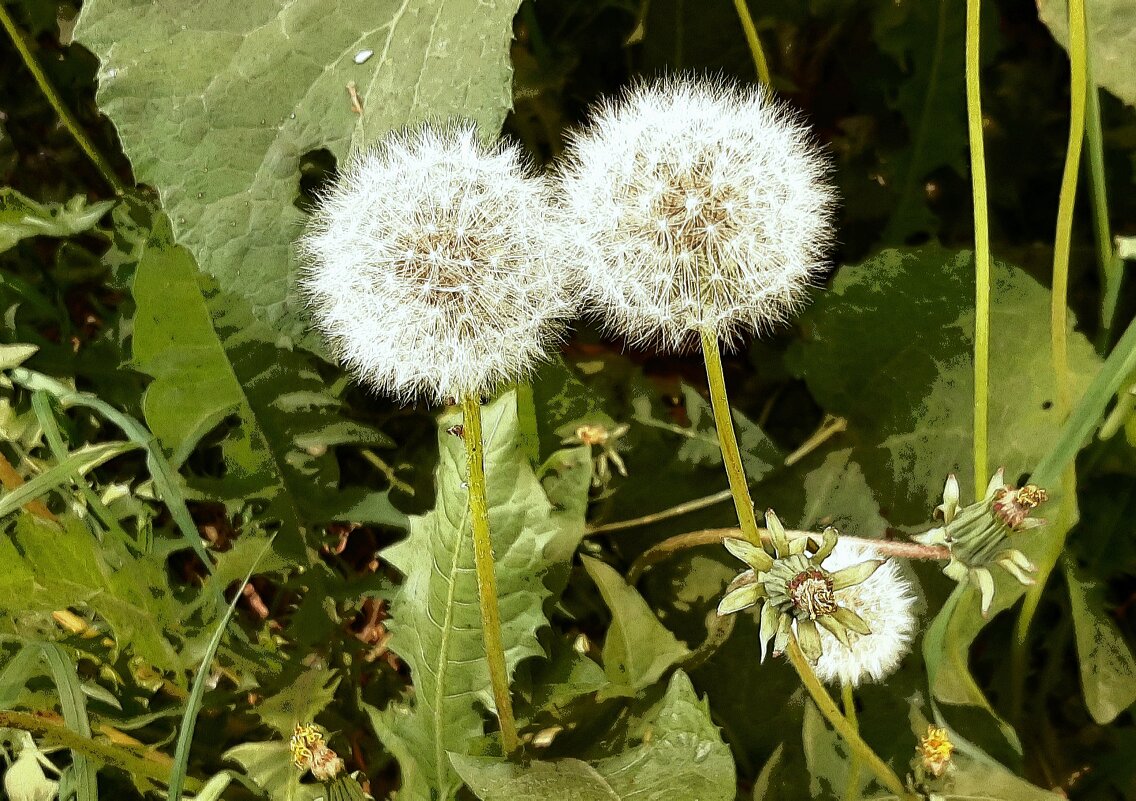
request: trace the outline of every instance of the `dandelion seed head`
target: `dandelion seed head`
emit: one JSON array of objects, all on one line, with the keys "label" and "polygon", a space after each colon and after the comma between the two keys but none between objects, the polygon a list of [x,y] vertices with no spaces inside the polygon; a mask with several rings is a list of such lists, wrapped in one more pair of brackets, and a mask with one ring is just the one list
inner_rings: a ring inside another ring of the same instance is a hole
[{"label": "dandelion seed head", "polygon": [[[895,561],[891,560],[881,565],[871,576],[861,583],[834,592],[835,600],[841,606],[857,614],[870,628],[871,634],[862,635],[854,631],[847,631],[850,647],[844,645],[826,629],[819,629],[823,652],[815,667],[818,678],[827,683],[847,682],[855,687],[866,681],[879,682],[896,670],[902,658],[910,648],[916,625],[914,609],[916,598],[910,582],[904,577]],[[824,568],[833,572],[877,556],[873,550],[842,538],[822,564]]]},{"label": "dandelion seed head", "polygon": [[419,396],[439,404],[466,394],[485,394],[532,371],[559,336],[573,311],[560,260],[570,245],[558,241],[559,227],[551,224],[549,187],[535,175],[516,147],[507,144],[483,145],[472,123],[395,132],[348,162],[334,185],[322,194],[298,245],[303,267],[300,284],[316,324],[340,362],[366,384],[406,402]]},{"label": "dandelion seed head", "polygon": [[796,115],[761,88],[743,88],[731,82],[685,76],[637,85],[619,98],[600,104],[588,125],[575,133],[560,176],[563,210],[586,255],[581,272],[587,301],[608,329],[638,344],[653,344],[678,351],[694,343],[700,330],[710,331],[729,342],[744,333],[769,329],[800,305],[805,288],[816,280],[832,237],[831,218],[836,196],[827,181],[829,165]]}]

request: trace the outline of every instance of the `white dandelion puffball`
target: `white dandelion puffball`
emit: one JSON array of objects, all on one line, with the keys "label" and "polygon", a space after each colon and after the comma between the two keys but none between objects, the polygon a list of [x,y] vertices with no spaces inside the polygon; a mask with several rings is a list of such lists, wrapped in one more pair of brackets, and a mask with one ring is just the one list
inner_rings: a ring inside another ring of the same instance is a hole
[{"label": "white dandelion puffball", "polygon": [[406,402],[419,396],[439,404],[470,394],[489,394],[500,384],[522,378],[545,356],[546,348],[558,340],[573,309],[555,253],[548,183],[535,176],[514,145],[484,145],[471,122],[395,133],[349,161],[334,185],[322,194],[298,245],[303,265],[300,283],[316,324],[340,362],[364,383]]},{"label": "white dandelion puffball", "polygon": [[830,167],[803,122],[762,88],[743,88],[729,81],[685,76],[633,87],[620,98],[600,103],[588,124],[573,134],[560,178],[562,208],[588,254],[581,272],[588,305],[606,328],[636,344],[655,344],[667,350],[681,350],[697,341],[699,332],[710,332],[729,342],[743,334],[767,330],[800,305],[804,291],[823,268],[823,259],[833,237],[831,221],[836,196],[827,179]]},{"label": "white dandelion puffball", "polygon": [[[818,627],[822,642],[823,653],[814,668],[818,677],[826,683],[846,682],[855,687],[866,681],[879,682],[897,669],[902,658],[910,648],[916,625],[915,611],[916,595],[910,582],[903,575],[894,559],[883,563],[866,581],[834,592],[836,602],[860,616],[872,632],[866,636],[848,630],[849,648],[823,627]],[[833,551],[821,564],[825,569],[833,572],[879,556],[875,550],[840,538]]]}]

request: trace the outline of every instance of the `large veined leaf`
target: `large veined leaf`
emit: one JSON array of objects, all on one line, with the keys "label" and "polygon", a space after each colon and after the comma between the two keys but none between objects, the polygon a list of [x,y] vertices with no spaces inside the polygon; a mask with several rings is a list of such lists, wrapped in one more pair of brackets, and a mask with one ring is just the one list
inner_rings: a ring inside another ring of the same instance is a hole
[{"label": "large veined leaf", "polygon": [[188,251],[174,244],[164,223],[157,224],[134,276],[133,292],[138,307],[133,338],[133,356],[139,369],[154,377],[142,401],[147,423],[165,450],[180,462],[202,437],[227,417],[235,416],[240,424],[220,443],[226,471],[222,480],[196,480],[193,487],[219,499],[261,499],[268,504],[259,518],[279,522],[284,530],[279,547],[298,554],[302,529],[311,524],[339,520],[400,525],[405,518],[390,506],[385,492],[339,491],[339,469],[332,448],[344,443],[384,445],[391,441],[379,432],[343,417],[340,402],[310,365],[306,354],[277,347],[272,328],[254,319],[237,298],[219,298],[209,279],[199,273]]},{"label": "large veined leaf", "polygon": [[1087,707],[1094,720],[1103,725],[1109,723],[1136,701],[1136,661],[1116,624],[1103,608],[1100,587],[1088,580],[1075,568],[1070,560],[1066,560],[1064,573],[1069,592],[1076,640],[1082,687]]},{"label": "large veined leaf", "polygon": [[[1136,106],[1136,69],[1132,68],[1136,60],[1136,6],[1126,0],[1086,0],[1087,34],[1091,51],[1094,80],[1129,105]],[[1068,9],[1066,0],[1038,0],[1038,11],[1041,19],[1061,46],[1068,49],[1069,38]]]},{"label": "large veined leaf", "polygon": [[[389,130],[431,118],[469,117],[491,135],[497,132],[511,103],[509,53],[512,20],[520,0],[471,0],[416,2],[405,0],[246,0],[235,5],[227,0],[93,0],[83,5],[74,38],[100,57],[98,104],[114,123],[139,180],[158,188],[178,241],[188,246],[204,270],[217,277],[222,290],[244,297],[259,317],[278,325],[283,333],[297,338],[305,329],[297,313],[292,242],[300,231],[302,216],[295,206],[303,154],[323,147],[342,160],[353,142],[367,144]],[[347,86],[356,91],[364,112],[357,115]]]},{"label": "large veined leaf", "polygon": [[[975,483],[972,471],[973,385],[973,255],[928,247],[885,251],[861,264],[842,268],[829,291],[801,318],[806,340],[790,354],[797,370],[826,410],[849,418],[853,455],[893,523],[923,524],[939,501],[946,475],[956,473],[968,499]],[[1002,465],[1011,479],[1031,469],[1049,449],[1061,425],[1053,406],[1055,394],[1049,352],[1048,291],[1026,274],[1004,263],[993,265],[989,417],[991,471]],[[1074,394],[1081,392],[1101,362],[1084,336],[1072,332],[1068,344]]]},{"label": "large veined leaf", "polygon": [[590,763],[572,759],[532,763],[525,767],[492,759],[451,755],[455,767],[483,801],[546,801],[551,798],[579,801],[668,801],[680,798],[689,801],[726,801],[735,798],[736,786],[733,758],[710,717],[706,703],[698,699],[688,677],[679,670],[671,679],[665,697],[646,718],[641,735],[651,731],[651,737],[622,753]]},{"label": "large veined leaf", "polygon": [[[391,605],[391,649],[409,665],[415,689],[413,705],[393,704],[383,711],[369,710],[372,722],[384,744],[397,758],[402,769],[403,793],[407,798],[450,799],[462,784],[449,762],[448,752],[466,753],[471,740],[483,734],[482,717],[476,705],[493,708],[482,636],[467,503],[465,452],[461,439],[445,431],[461,417],[447,414],[441,421],[436,507],[426,515],[411,518],[409,538],[382,554],[407,578]],[[555,565],[546,552],[561,526],[579,527],[583,520],[565,521],[564,508],[584,509],[580,502],[554,510],[531,467],[519,437],[514,394],[509,393],[484,408],[485,466],[506,662],[511,673],[521,659],[542,653],[535,632],[547,622],[541,605],[549,593],[543,578]],[[586,492],[586,482],[579,482],[580,492]]]}]

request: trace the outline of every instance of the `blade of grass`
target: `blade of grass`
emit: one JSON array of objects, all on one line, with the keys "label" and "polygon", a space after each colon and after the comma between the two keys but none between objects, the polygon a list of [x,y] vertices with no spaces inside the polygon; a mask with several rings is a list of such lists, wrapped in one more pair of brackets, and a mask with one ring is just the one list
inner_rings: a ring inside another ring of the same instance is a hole
[{"label": "blade of grass", "polygon": [[[40,646],[43,657],[50,669],[59,695],[61,711],[67,726],[80,736],[91,738],[91,729],[84,696],[81,688],[77,671],[61,646],[45,643]],[[78,801],[98,801],[97,765],[83,753],[72,750],[72,768],[75,778],[75,796]]]},{"label": "blade of grass", "polygon": [[65,459],[24,484],[0,497],[0,518],[17,510],[28,502],[69,481],[75,475],[82,475],[94,468],[122,454],[138,448],[135,442],[108,442],[82,448],[72,453]]},{"label": "blade of grass", "polygon": [[260,561],[271,548],[275,537],[271,537],[257,556],[229,605],[215,628],[202,660],[201,666],[194,680],[182,719],[174,756],[167,797],[168,801],[181,801],[182,792],[186,779],[190,747],[192,743],[197,716],[201,706],[210,667],[236,606]]},{"label": "blade of grass", "polygon": [[212,572],[212,564],[179,487],[178,475],[165,457],[153,435],[135,420],[93,395],[74,390],[50,377],[18,366],[7,373],[13,382],[31,391],[43,390],[54,397],[65,409],[75,406],[90,408],[121,429],[131,441],[145,448],[147,453],[147,466],[159,495],[165,503],[187,546],[192,549],[203,562],[207,571]]}]

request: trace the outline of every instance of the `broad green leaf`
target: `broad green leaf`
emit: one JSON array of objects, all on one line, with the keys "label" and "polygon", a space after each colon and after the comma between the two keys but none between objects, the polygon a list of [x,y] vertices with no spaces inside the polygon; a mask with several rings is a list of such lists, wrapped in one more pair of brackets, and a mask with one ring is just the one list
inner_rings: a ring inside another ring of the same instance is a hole
[{"label": "broad green leaf", "polygon": [[231,748],[224,753],[224,758],[240,765],[248,776],[274,801],[316,801],[325,795],[322,785],[313,783],[302,784],[300,771],[293,766],[288,741],[272,741],[268,742],[249,742]]},{"label": "broad green leaf", "polygon": [[639,733],[642,743],[619,754],[589,763],[571,759],[522,766],[498,760],[450,754],[456,769],[482,801],[547,801],[550,797],[570,801],[673,801],[678,798],[694,801],[730,801],[735,798],[736,780],[733,759],[711,718],[706,703],[698,699],[687,676],[678,670],[671,679],[665,696],[647,716]]},{"label": "broad green leaf", "polygon": [[[471,118],[489,135],[496,135],[510,106],[511,71],[508,55],[517,0],[461,0],[427,6],[394,0],[294,0],[248,0],[236,6],[226,0],[186,3],[174,0],[94,0],[83,5],[74,37],[100,58],[98,103],[116,127],[139,181],[158,188],[178,241],[190,248],[203,269],[217,278],[223,291],[245,298],[255,313],[289,337],[298,339],[305,331],[296,293],[293,242],[303,218],[296,206],[301,159],[308,151],[325,148],[342,161],[351,147],[372,143],[388,131],[428,119]],[[348,85],[357,90],[364,113],[353,112]]]},{"label": "broad green leaf", "polygon": [[[461,417],[449,414],[440,420],[436,507],[429,514],[411,518],[409,537],[382,555],[407,578],[391,604],[391,648],[409,665],[415,689],[413,706],[396,703],[381,711],[368,709],[373,724],[385,746],[396,756],[402,769],[403,793],[409,798],[451,799],[461,785],[446,754],[467,752],[471,741],[483,734],[482,716],[476,705],[493,708],[480,621],[467,502],[464,442],[445,431]],[[557,565],[548,558],[548,545],[559,538],[562,527],[581,527],[583,503],[578,499],[554,509],[542,489],[521,444],[513,395],[508,393],[484,408],[485,456],[489,504],[506,661],[510,671],[525,657],[543,654],[534,634],[547,623],[541,606],[550,593],[542,577]],[[572,556],[559,548],[558,560]],[[586,484],[580,481],[577,492],[586,493]],[[565,515],[565,508],[575,508],[573,516]]]},{"label": "broad green leaf", "polygon": [[[806,340],[792,349],[791,362],[827,411],[847,417],[857,445],[852,454],[877,496],[892,498],[888,517],[893,524],[924,524],[939,501],[946,476],[955,472],[964,491],[976,484],[972,475],[973,351],[973,263],[972,254],[929,247],[884,251],[862,264],[842,268],[830,289],[801,318]],[[989,409],[990,465],[1005,467],[1008,478],[1029,470],[1045,455],[1061,426],[1052,402],[1055,394],[1050,364],[1048,316],[1049,292],[1020,270],[998,262],[994,265]],[[1074,393],[1080,394],[1101,363],[1089,342],[1070,325],[1069,358]]]},{"label": "broad green leaf", "polygon": [[689,654],[689,649],[664,627],[639,593],[624,580],[613,568],[595,558],[581,557],[589,575],[596,584],[612,614],[612,622],[606,634],[602,653],[605,671],[612,685],[604,691],[605,696],[631,695],[657,682],[664,672]]},{"label": "broad green leaf", "polygon": [[49,615],[52,611],[69,607],[92,612],[104,620],[118,645],[158,669],[173,670],[182,667],[182,660],[171,640],[185,638],[187,608],[170,590],[164,556],[135,557],[108,538],[101,546],[82,522],[68,515],[57,524],[29,515],[19,515],[5,535],[0,537],[0,559],[5,568],[0,575],[0,608],[9,628],[22,629],[20,621],[34,615]]},{"label": "broad green leaf", "polygon": [[331,702],[342,678],[336,670],[314,667],[306,670],[293,680],[287,683],[280,692],[267,698],[255,707],[255,713],[271,728],[284,738],[291,736],[295,724],[313,721]]},{"label": "broad green leaf", "polygon": [[381,433],[346,419],[341,412],[342,403],[328,390],[303,353],[277,348],[275,332],[243,310],[238,300],[218,296],[209,279],[199,273],[188,251],[173,244],[167,224],[157,223],[138,266],[132,290],[138,307],[133,338],[133,356],[138,368],[154,377],[142,400],[147,422],[166,452],[185,458],[200,438],[232,414],[240,423],[220,443],[226,472],[221,480],[193,480],[191,485],[213,497],[247,502],[258,498],[268,502],[260,519],[280,521],[284,529],[280,549],[293,554],[301,553],[303,529],[311,525],[339,520],[399,525],[405,518],[390,506],[385,492],[340,491],[334,446],[342,444],[388,445],[391,441]]},{"label": "broad green leaf", "polygon": [[1064,575],[1069,592],[1082,687],[1087,708],[1095,721],[1102,725],[1110,723],[1122,712],[1136,702],[1136,661],[1117,626],[1104,609],[1097,584],[1086,579],[1067,558],[1064,562]]},{"label": "broad green leaf", "polygon": [[[1087,34],[1092,60],[1093,76],[1097,83],[1131,106],[1136,106],[1136,70],[1132,67],[1136,60],[1136,6],[1126,0],[1086,0]],[[1063,48],[1068,49],[1069,35],[1067,0],[1037,0],[1040,18]]]},{"label": "broad green leaf", "polygon": [[115,205],[115,201],[104,201],[88,204],[83,196],[77,196],[64,204],[53,203],[43,204],[36,202],[9,187],[0,187],[0,254],[16,245],[21,239],[37,236],[66,237],[89,230]]}]

